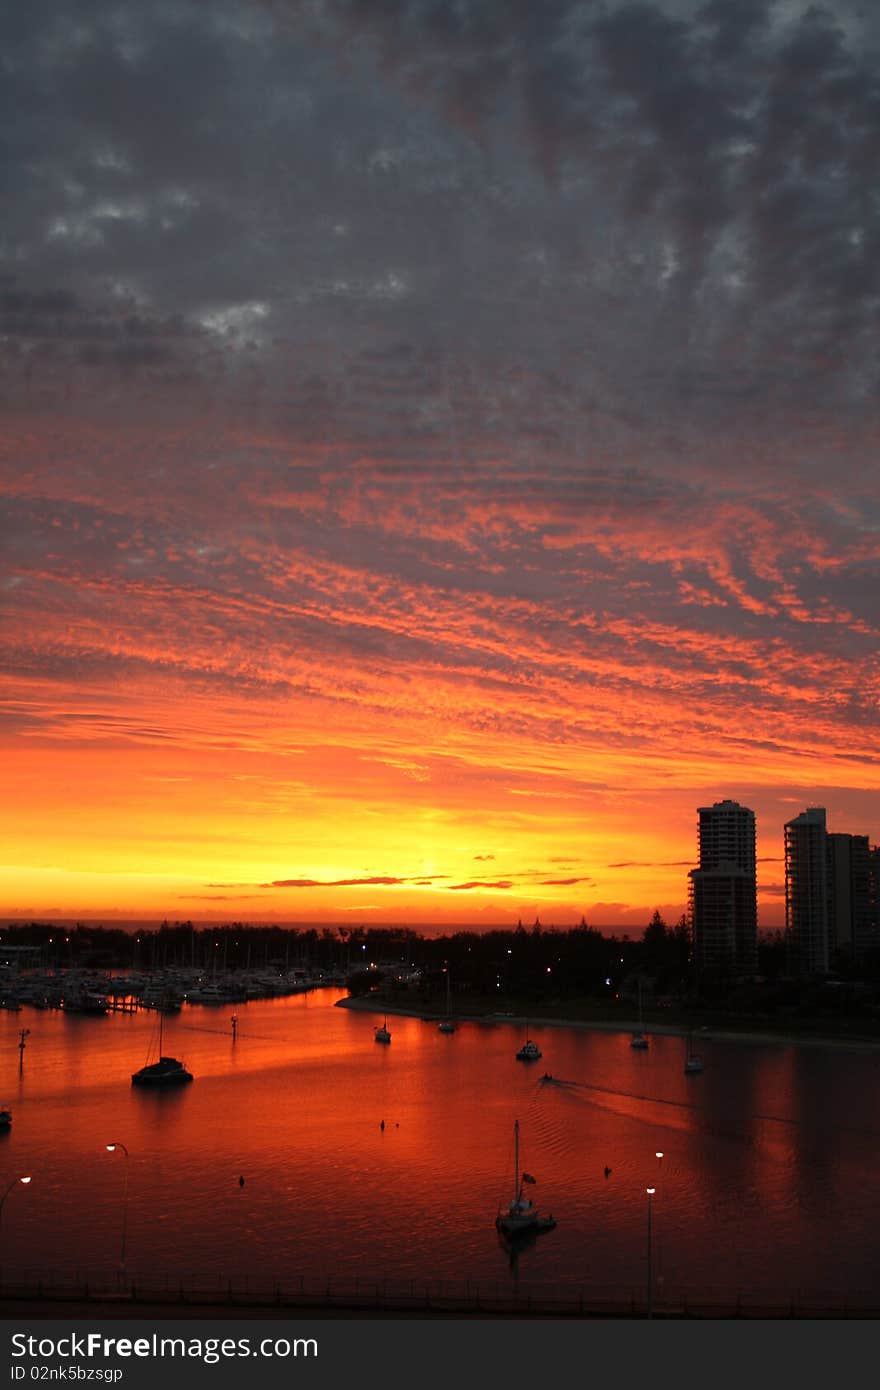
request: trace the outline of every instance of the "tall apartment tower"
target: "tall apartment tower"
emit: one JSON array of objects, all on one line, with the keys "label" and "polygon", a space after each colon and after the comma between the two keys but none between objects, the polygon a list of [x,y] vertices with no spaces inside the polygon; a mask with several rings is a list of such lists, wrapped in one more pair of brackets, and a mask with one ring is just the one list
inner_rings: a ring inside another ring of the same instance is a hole
[{"label": "tall apartment tower", "polygon": [[689,912],[695,963],[699,974],[754,974],[757,963],[756,831],[754,811],[730,799],[698,808],[698,838],[699,866],[689,872]]},{"label": "tall apartment tower", "polygon": [[795,967],[801,975],[826,974],[829,966],[830,918],[829,869],[830,856],[826,826],[826,810],[820,807],[811,807],[784,825],[786,917],[786,925],[793,951]]},{"label": "tall apartment tower", "polygon": [[863,960],[877,949],[877,925],[872,907],[871,878],[871,852],[868,835],[827,832],[828,857],[829,949],[839,951],[857,961]]}]

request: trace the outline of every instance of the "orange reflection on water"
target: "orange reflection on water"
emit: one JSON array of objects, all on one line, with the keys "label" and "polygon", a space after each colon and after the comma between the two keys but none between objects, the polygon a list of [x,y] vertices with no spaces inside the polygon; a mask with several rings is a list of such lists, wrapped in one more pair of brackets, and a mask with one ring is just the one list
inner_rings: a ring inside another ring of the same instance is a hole
[{"label": "orange reflection on water", "polygon": [[[647,1052],[632,1050],[628,1034],[530,1025],[544,1056],[533,1065],[516,1061],[523,1025],[460,1022],[454,1035],[440,1034],[434,1021],[388,1015],[392,1043],[378,1047],[372,1033],[381,1016],[334,1006],[331,990],[303,996],[236,1004],[237,1036],[231,1037],[230,1010],[187,1005],[163,1025],[163,1050],[186,1061],[195,1081],[167,1095],[131,1086],[131,1074],[148,1056],[155,1019],[145,1014],[73,1019],[50,1011],[35,1016],[21,1077],[10,1069],[20,1016],[0,1017],[0,1053],[16,1118],[2,1145],[6,1167],[34,1176],[29,1198],[4,1212],[4,1240],[34,1267],[111,1269],[118,1258],[124,1174],[107,1164],[106,1143],[123,1142],[128,1150],[127,1258],[134,1271],[226,1277],[231,1269],[254,1279],[379,1275],[389,1278],[508,1279],[529,1283],[638,1283],[644,1267],[645,1187],[655,1186],[655,1232],[666,1284],[803,1281],[804,1260],[826,1241],[823,1283],[868,1281],[875,1257],[869,1233],[880,1212],[871,1178],[876,1137],[853,1124],[852,1115],[877,1113],[877,1083],[872,1058],[848,1052],[845,1067],[809,1049],[708,1039],[700,1043],[706,1070],[696,1078],[683,1075],[684,1038],[652,1034]],[[494,1213],[512,1195],[514,1122],[519,1120],[522,1167],[537,1179],[531,1195],[559,1224],[510,1264],[496,1238]]]}]

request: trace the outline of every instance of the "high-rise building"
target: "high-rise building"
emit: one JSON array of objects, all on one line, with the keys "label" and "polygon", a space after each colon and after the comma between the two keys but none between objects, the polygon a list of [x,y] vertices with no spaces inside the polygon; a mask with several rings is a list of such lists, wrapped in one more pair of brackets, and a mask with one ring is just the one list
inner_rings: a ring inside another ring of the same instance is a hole
[{"label": "high-rise building", "polygon": [[828,856],[829,938],[830,951],[843,953],[856,961],[864,960],[877,946],[876,925],[873,920],[871,897],[871,854],[868,836],[829,832],[827,836]]},{"label": "high-rise building", "polygon": [[829,965],[830,916],[829,873],[829,853],[825,808],[811,807],[784,825],[786,917],[786,926],[792,948],[795,968],[800,975],[827,974]]},{"label": "high-rise building", "polygon": [[731,799],[698,808],[698,838],[699,866],[689,872],[689,913],[695,965],[699,974],[752,974],[757,967],[756,829],[754,812]]}]

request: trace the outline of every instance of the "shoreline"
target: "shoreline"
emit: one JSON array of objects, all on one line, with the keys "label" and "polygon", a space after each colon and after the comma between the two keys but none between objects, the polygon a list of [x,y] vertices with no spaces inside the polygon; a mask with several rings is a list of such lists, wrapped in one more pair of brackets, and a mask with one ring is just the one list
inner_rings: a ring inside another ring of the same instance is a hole
[{"label": "shoreline", "polygon": [[[880,1038],[861,1035],[848,1037],[837,1034],[802,1034],[794,1032],[729,1029],[723,1026],[705,1025],[690,1027],[680,1022],[638,1024],[635,1020],[581,1019],[559,1018],[509,1012],[474,1014],[456,1012],[454,1018],[457,1023],[506,1024],[530,1028],[565,1028],[630,1034],[640,1031],[647,1037],[653,1035],[687,1037],[692,1032],[696,1040],[801,1046],[873,1051],[880,1050]],[[373,1014],[413,1018],[436,1024],[446,1016],[444,1012],[389,1004],[367,997],[344,996],[335,1001],[335,1006]]]}]

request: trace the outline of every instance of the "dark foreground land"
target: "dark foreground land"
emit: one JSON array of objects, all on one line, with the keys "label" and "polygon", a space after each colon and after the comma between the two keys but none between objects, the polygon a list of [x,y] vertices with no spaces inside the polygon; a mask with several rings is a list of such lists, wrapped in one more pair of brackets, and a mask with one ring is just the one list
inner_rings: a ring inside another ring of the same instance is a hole
[{"label": "dark foreground land", "polygon": [[[587,998],[532,1000],[494,998],[468,994],[462,997],[452,1014],[460,1021],[518,1024],[531,1030],[555,1026],[630,1032],[640,1029],[648,1033],[685,1036],[693,1032],[722,1039],[811,1043],[828,1046],[837,1044],[861,1047],[880,1047],[880,1020],[836,1012],[810,1014],[802,1012],[768,1014],[731,1012],[715,1006],[670,1006],[643,1009],[641,1024],[637,1022],[632,1001],[614,1004]],[[445,1016],[445,1002],[439,994],[405,996],[399,992],[378,990],[367,995],[353,996],[337,1001],[345,1008],[409,1016],[437,1022]]]}]

